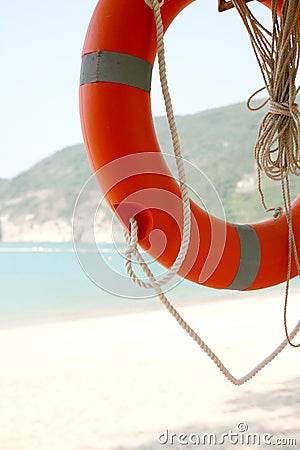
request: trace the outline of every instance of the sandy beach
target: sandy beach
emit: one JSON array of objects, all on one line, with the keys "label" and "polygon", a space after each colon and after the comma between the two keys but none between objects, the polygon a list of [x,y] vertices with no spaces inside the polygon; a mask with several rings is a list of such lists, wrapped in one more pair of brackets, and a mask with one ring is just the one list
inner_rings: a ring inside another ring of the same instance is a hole
[{"label": "sandy beach", "polygon": [[[295,439],[289,444],[276,443],[275,448],[300,448],[300,403],[299,350],[289,348],[254,379],[242,387],[231,386],[208,358],[178,326],[168,312],[161,307],[157,311],[119,316],[94,318],[3,329],[0,333],[0,357],[1,361],[0,382],[0,450],[149,450],[164,448],[243,448],[243,443],[234,444],[227,441],[213,445],[195,445],[196,434],[213,433],[219,440],[222,433],[237,432],[240,439],[251,433],[272,435],[274,448],[274,439]],[[232,299],[205,304],[180,308],[183,314],[237,377],[247,372],[284,339],[282,319],[283,299],[254,293],[238,300]],[[299,315],[296,296],[291,295],[290,307],[291,326]],[[268,447],[266,443],[254,444],[250,448]]]}]

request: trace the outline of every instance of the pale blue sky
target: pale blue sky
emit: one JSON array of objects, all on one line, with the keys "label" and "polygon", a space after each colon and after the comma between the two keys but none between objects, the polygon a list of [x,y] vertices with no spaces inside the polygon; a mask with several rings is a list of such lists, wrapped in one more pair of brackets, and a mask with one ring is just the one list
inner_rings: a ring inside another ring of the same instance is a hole
[{"label": "pale blue sky", "polygon": [[[7,178],[27,169],[39,160],[68,145],[82,141],[78,110],[78,83],[80,67],[80,55],[86,30],[97,0],[50,0],[10,0],[1,4],[0,33],[2,68],[0,75],[0,120],[1,126],[0,177]],[[259,72],[245,31],[235,11],[217,13],[217,0],[197,0],[182,12],[172,24],[166,35],[168,71],[175,114],[192,113],[244,100],[262,84]],[[152,90],[152,103],[153,115],[162,115],[164,111],[157,75],[154,75]],[[254,1],[254,7],[260,18],[268,16],[268,10]]]}]

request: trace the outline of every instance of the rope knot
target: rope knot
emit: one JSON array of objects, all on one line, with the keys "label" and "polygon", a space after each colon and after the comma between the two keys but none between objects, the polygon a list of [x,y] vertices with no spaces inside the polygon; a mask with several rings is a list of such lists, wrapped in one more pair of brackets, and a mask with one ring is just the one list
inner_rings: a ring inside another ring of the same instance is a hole
[{"label": "rope knot", "polygon": [[273,216],[274,220],[277,220],[281,218],[283,214],[283,208],[281,206],[277,206],[279,207],[274,208],[274,212]]},{"label": "rope knot", "polygon": [[[154,9],[155,3],[153,6],[153,0],[144,0],[147,5],[148,6],[152,9]],[[159,1],[157,0],[156,0],[158,4],[159,7],[162,7],[164,4],[164,0]]]},{"label": "rope knot", "polygon": [[272,208],[270,208],[266,209],[266,212],[269,212],[274,211],[273,216],[273,217],[275,221],[281,218],[283,214],[283,208],[280,206]]},{"label": "rope knot", "polygon": [[284,102],[280,103],[274,100],[270,99],[269,100],[269,111],[271,114],[280,115],[292,118],[294,118],[299,114],[298,105],[298,104],[294,102],[295,103],[290,104],[286,102]]}]

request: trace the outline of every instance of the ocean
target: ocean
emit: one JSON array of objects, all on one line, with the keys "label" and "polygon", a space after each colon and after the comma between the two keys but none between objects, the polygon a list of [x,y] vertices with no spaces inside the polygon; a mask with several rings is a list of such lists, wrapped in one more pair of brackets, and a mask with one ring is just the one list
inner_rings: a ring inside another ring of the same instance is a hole
[{"label": "ocean", "polygon": [[[65,320],[83,317],[89,317],[140,312],[155,308],[162,308],[157,297],[147,290],[139,288],[128,278],[124,266],[124,255],[122,249],[117,249],[112,245],[101,245],[96,253],[90,246],[82,246],[76,254],[73,244],[25,243],[16,244],[0,243],[0,272],[1,276],[0,299],[0,327],[23,325],[52,320]],[[218,301],[225,297],[234,296],[238,299],[245,294],[228,291],[221,291],[196,285],[188,281],[177,278],[167,286],[167,296],[176,306],[180,306],[197,302]],[[158,265],[153,264],[152,269],[156,274],[162,270]]]},{"label": "ocean", "polygon": [[[118,251],[112,246],[107,245],[101,247],[102,263],[99,268],[96,259],[97,255],[93,251],[89,252],[89,246],[84,247],[84,257],[92,266],[95,259],[95,272],[98,270],[98,285],[91,279],[82,267],[72,244],[26,243],[0,243],[0,272],[1,276],[0,299],[0,326],[47,320],[65,320],[69,318],[98,315],[116,314],[140,311],[150,307],[155,307],[158,301],[156,298],[138,298],[138,289],[131,280],[127,278],[124,266],[124,260]],[[188,295],[189,299],[193,298],[195,288],[191,283],[185,282],[191,292]],[[105,261],[109,262],[108,270],[104,271],[102,266]],[[117,286],[117,292],[114,292],[113,286]],[[129,285],[132,290],[131,298]],[[177,288],[182,292],[182,287]],[[103,287],[100,285],[103,279]],[[178,290],[176,296],[180,295]]]}]

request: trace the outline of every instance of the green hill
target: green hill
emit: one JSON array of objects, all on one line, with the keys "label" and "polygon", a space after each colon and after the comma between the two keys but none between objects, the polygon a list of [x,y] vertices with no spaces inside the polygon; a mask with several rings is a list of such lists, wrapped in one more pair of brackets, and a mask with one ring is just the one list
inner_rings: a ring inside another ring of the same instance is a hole
[{"label": "green hill", "polygon": [[68,147],[43,160],[38,163],[31,169],[4,183],[0,187],[1,215],[8,214],[12,218],[16,219],[21,215],[34,211],[35,218],[39,221],[44,221],[49,219],[58,217],[69,218],[72,213],[75,201],[78,194],[78,190],[89,175],[90,171],[83,144],[79,145]]},{"label": "green hill", "polygon": [[[176,117],[184,158],[193,163],[207,175],[215,187],[223,203],[227,219],[231,221],[240,222],[259,221],[266,217],[261,205],[256,186],[256,173],[253,156],[253,148],[259,124],[264,111],[250,112],[243,103],[215,109],[196,114]],[[64,149],[41,161],[29,170],[10,180],[0,180],[0,198],[2,239],[10,241],[71,240],[71,221],[74,205],[79,192],[91,173],[83,145],[79,144]],[[155,118],[155,124],[159,141],[163,152],[171,153],[170,137],[165,117]],[[281,204],[280,185],[268,182],[265,184],[266,198],[270,206]],[[102,221],[103,228],[107,225],[109,218],[106,208],[104,207]],[[294,192],[298,192],[296,185],[297,180],[292,182]]]},{"label": "green hill", "polygon": [[[222,201],[228,221],[243,223],[265,220],[266,215],[262,207],[260,197],[257,191],[257,175],[253,152],[259,125],[266,110],[261,110],[254,112],[249,111],[244,103],[240,103],[199,113],[194,115],[182,116],[177,117],[177,123],[184,157],[193,163],[207,175],[215,187]],[[264,187],[267,204],[271,206],[282,205],[280,184],[265,180]],[[159,117],[156,121],[157,131],[162,148],[170,150],[171,146],[167,130],[166,120]],[[299,191],[299,180],[291,179],[292,191],[296,195]],[[295,184],[298,183],[298,190]]]}]

